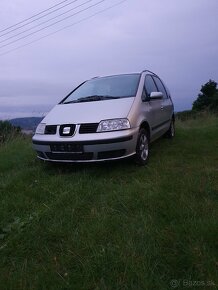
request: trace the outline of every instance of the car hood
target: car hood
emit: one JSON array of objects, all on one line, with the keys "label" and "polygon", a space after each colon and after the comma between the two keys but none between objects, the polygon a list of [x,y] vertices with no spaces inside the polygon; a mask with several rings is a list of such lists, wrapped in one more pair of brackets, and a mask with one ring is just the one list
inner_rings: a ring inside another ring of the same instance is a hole
[{"label": "car hood", "polygon": [[125,98],[109,100],[98,101],[77,103],[65,104],[60,104],[55,106],[47,115],[42,122],[51,125],[68,124],[75,123],[73,124],[90,123],[97,123],[103,120],[117,118],[125,118],[127,117],[134,100],[134,96],[130,98]]}]

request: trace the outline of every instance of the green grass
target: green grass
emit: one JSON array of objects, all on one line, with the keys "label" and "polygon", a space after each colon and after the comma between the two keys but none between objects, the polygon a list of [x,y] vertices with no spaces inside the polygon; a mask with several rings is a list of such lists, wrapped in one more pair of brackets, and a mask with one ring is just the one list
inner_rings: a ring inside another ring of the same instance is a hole
[{"label": "green grass", "polygon": [[17,139],[0,147],[0,289],[23,290],[42,289],[73,289],[77,290],[132,289],[165,290],[174,289],[170,284],[172,280],[177,280],[179,285],[176,289],[217,289],[218,283],[218,118],[212,117],[178,122],[175,140],[161,139],[152,145],[150,161],[148,167],[139,167],[128,161],[97,164],[52,165],[43,163],[36,159],[29,139]]}]

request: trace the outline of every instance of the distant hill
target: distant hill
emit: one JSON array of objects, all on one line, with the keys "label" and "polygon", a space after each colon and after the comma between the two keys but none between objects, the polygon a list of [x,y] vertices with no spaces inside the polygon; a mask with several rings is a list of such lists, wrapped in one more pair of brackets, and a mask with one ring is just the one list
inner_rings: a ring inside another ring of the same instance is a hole
[{"label": "distant hill", "polygon": [[22,128],[20,129],[27,130],[35,130],[37,126],[41,121],[44,118],[42,117],[27,117],[23,118],[18,118],[9,120],[9,122],[14,126],[18,126]]}]

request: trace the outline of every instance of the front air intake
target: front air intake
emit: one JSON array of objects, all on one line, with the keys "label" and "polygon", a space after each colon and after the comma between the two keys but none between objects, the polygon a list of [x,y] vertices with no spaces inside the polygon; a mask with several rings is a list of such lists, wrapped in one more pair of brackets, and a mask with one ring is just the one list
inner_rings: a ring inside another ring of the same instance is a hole
[{"label": "front air intake", "polygon": [[49,135],[55,135],[57,130],[57,125],[46,125],[44,134]]},{"label": "front air intake", "polygon": [[85,123],[80,125],[79,133],[82,134],[96,133],[97,132],[98,124],[99,123]]}]

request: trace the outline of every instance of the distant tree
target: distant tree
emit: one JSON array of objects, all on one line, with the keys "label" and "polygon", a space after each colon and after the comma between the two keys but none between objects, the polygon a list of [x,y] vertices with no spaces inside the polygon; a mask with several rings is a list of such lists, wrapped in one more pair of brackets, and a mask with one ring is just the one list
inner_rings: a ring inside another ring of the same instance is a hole
[{"label": "distant tree", "polygon": [[211,80],[208,81],[210,82],[208,82],[202,86],[201,91],[200,89],[201,93],[197,96],[199,97],[194,101],[192,108],[192,110],[197,111],[202,111],[207,109],[209,110],[213,110],[217,111],[218,109],[218,93],[217,84],[215,81]]}]

